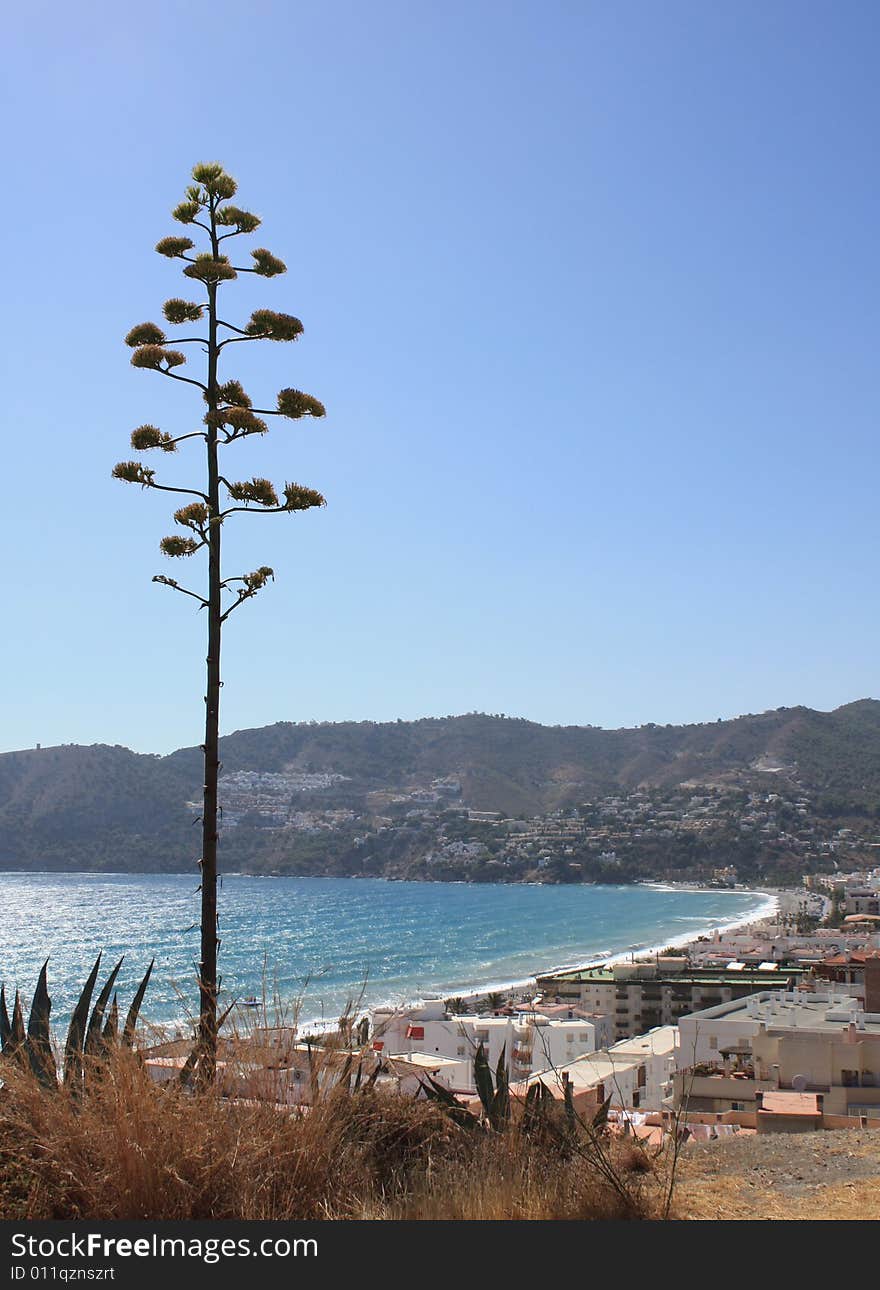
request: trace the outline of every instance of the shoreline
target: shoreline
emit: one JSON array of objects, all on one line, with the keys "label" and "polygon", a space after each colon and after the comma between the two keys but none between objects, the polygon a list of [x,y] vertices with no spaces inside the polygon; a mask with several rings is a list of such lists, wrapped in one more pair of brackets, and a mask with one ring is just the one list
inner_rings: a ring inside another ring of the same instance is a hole
[{"label": "shoreline", "polygon": [[[530,976],[513,981],[483,983],[460,990],[449,996],[442,987],[396,1002],[389,1000],[361,1009],[356,1016],[368,1015],[380,1008],[403,1009],[429,997],[453,997],[468,1001],[483,1000],[490,994],[504,994],[506,1004],[520,1000],[530,986],[534,995],[537,975],[548,975],[606,965],[611,966],[631,958],[635,961],[656,957],[664,948],[685,948],[702,938],[772,922],[780,911],[781,897],[787,893],[784,889],[716,889],[685,884],[675,885],[659,881],[627,884],[634,887],[643,886],[666,891],[704,893],[708,891],[741,896],[754,896],[763,898],[757,909],[733,919],[693,929],[653,945],[632,945],[620,951],[590,955],[573,963],[539,969]],[[300,1024],[300,1030],[312,1033],[325,1033],[334,1024],[310,1018]]]},{"label": "shoreline", "polygon": [[[536,991],[536,976],[582,969],[586,967],[654,957],[665,948],[680,949],[700,939],[725,934],[738,928],[765,922],[778,912],[781,900],[803,900],[803,891],[772,890],[748,887],[711,887],[689,882],[675,883],[658,879],[617,885],[621,891],[652,890],[676,895],[731,896],[750,901],[751,909],[731,917],[724,914],[724,900],[712,901],[713,910],[688,921],[668,913],[669,926],[690,922],[687,928],[659,938],[664,922],[659,917],[639,931],[653,943],[621,944],[626,922],[617,930],[617,945],[601,942],[607,931],[601,924],[588,933],[591,941],[582,949],[576,946],[578,924],[571,924],[575,934],[564,938],[575,943],[561,952],[574,950],[569,961],[554,961],[552,945],[549,953],[526,949],[511,955],[513,961],[505,965],[502,958],[494,967],[501,970],[495,978],[484,975],[478,962],[468,973],[467,965],[457,982],[401,981],[396,990],[384,994],[380,983],[373,1000],[349,1000],[354,1017],[381,1007],[402,1008],[427,995],[461,998],[471,1003],[496,993],[509,1001],[530,1003]],[[297,1027],[301,1033],[324,1033],[335,1026],[325,1011],[323,1018],[298,1011],[302,1002],[311,1014],[308,999],[295,999],[291,1005],[298,1012]],[[126,880],[157,877],[179,879],[185,875],[79,872],[77,878]],[[236,1011],[239,1017],[258,1017],[266,1025],[277,1001],[264,998],[258,1010],[242,1006],[242,993]],[[154,1023],[161,1028],[188,1029],[192,1018],[175,1010],[167,1021]],[[60,875],[54,870],[25,873],[15,869],[4,874],[12,878],[39,877],[55,880]],[[527,943],[532,939],[528,934],[520,938]],[[510,975],[502,976],[506,965]],[[478,884],[487,888],[498,884]]]}]

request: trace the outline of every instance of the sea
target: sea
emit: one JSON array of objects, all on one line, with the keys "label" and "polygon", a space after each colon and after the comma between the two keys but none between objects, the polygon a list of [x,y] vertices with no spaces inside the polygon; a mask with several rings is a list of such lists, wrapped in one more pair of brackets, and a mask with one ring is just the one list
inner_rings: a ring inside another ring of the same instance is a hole
[{"label": "sea", "polygon": [[[219,891],[221,1000],[254,1010],[253,999],[269,1020],[328,1026],[347,1010],[359,1012],[380,1004],[400,1004],[430,992],[453,996],[526,984],[537,972],[634,955],[765,916],[774,906],[767,893],[738,890],[698,890],[654,884],[627,886],[431,883],[371,879],[226,876]],[[54,1023],[62,1030],[98,953],[106,970],[125,956],[117,982],[122,1015],[151,959],[156,962],[142,1011],[143,1019],[165,1027],[186,1029],[198,1007],[195,974],[199,937],[198,881],[186,875],[0,872],[0,978],[10,999],[19,987],[27,1009],[41,966],[46,958]]]}]

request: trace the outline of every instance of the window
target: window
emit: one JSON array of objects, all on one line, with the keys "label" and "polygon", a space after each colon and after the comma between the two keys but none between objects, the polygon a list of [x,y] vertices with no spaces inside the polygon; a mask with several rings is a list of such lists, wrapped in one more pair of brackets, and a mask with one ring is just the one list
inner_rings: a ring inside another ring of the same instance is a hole
[{"label": "window", "polygon": [[711,1049],[716,1050],[718,1046],[718,1039],[716,1035],[710,1035],[708,1039],[708,1044]]},{"label": "window", "polygon": [[841,1082],[844,1087],[859,1087],[859,1072],[856,1070],[841,1069]]},{"label": "window", "polygon": [[466,1048],[463,1044],[457,1046],[457,1057],[464,1057],[466,1054]]},{"label": "window", "polygon": [[744,1102],[738,1101],[731,1101],[731,1109],[734,1111],[744,1111],[746,1108]]},{"label": "window", "polygon": [[590,1043],[590,1036],[589,1032],[580,1032],[578,1037],[580,1043],[585,1044]]}]

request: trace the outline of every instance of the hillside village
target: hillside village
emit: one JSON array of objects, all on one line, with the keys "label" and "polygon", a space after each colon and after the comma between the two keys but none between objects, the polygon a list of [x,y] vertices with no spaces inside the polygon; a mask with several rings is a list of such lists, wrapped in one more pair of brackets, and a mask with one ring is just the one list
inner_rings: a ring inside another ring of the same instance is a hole
[{"label": "hillside village", "polygon": [[323,861],[331,872],[442,880],[572,882],[621,882],[643,877],[698,881],[729,886],[751,880],[797,881],[804,872],[868,864],[880,857],[880,824],[872,819],[821,816],[814,796],[775,781],[762,790],[690,783],[671,789],[646,788],[600,796],[576,806],[531,816],[472,809],[462,803],[461,776],[433,777],[399,790],[378,790],[358,795],[347,790],[352,779],[338,773],[307,773],[293,767],[278,773],[237,771],[221,777],[222,823],[227,843],[242,824],[261,832],[263,845],[243,859],[242,871],[305,872],[319,858],[310,840],[321,839]]}]

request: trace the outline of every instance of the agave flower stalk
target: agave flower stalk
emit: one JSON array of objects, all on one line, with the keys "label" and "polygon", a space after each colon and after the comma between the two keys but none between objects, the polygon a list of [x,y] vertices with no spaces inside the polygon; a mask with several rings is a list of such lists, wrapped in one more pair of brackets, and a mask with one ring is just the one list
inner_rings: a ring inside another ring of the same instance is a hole
[{"label": "agave flower stalk", "polygon": [[172,213],[179,223],[199,229],[206,249],[197,250],[193,239],[179,235],[161,239],[154,249],[163,256],[183,263],[183,275],[203,293],[197,301],[174,297],[164,303],[165,321],[173,326],[205,324],[198,334],[174,336],[173,346],[201,345],[205,362],[198,378],[179,371],[188,361],[183,349],[172,348],[163,328],[150,321],[132,328],[125,341],[133,350],[131,363],[198,390],[204,405],[202,427],[176,437],[151,425],[142,425],[131,434],[131,445],[137,451],[176,452],[180,443],[201,440],[205,451],[204,472],[198,488],[159,483],[155,471],[138,460],[121,462],[112,471],[115,478],[147,488],[194,498],[174,512],[174,521],[186,531],[167,536],[159,543],[162,554],[173,559],[189,558],[204,550],[207,555],[207,585],[204,591],[183,586],[176,579],[158,573],[153,580],[195,600],[207,618],[204,756],[201,867],[201,945],[197,983],[199,983],[198,1074],[205,1083],[214,1078],[217,1050],[217,920],[218,778],[222,629],[229,616],[246,601],[258,594],[274,576],[271,566],[225,577],[221,565],[222,525],[234,513],[292,513],[326,505],[321,492],[290,481],[279,490],[270,481],[258,477],[238,482],[221,473],[221,455],[230,445],[267,432],[266,416],[298,419],[325,416],[321,402],[295,388],[281,389],[274,408],[257,409],[238,381],[219,375],[226,348],[251,341],[294,342],[303,333],[302,323],[295,317],[267,309],[256,309],[243,327],[220,316],[218,297],[221,286],[248,272],[262,278],[273,278],[285,272],[285,264],[264,247],[251,251],[251,265],[233,265],[224,245],[230,239],[253,233],[262,222],[255,214],[233,205],[237,183],[218,163],[198,164],[192,171],[193,183]]}]

